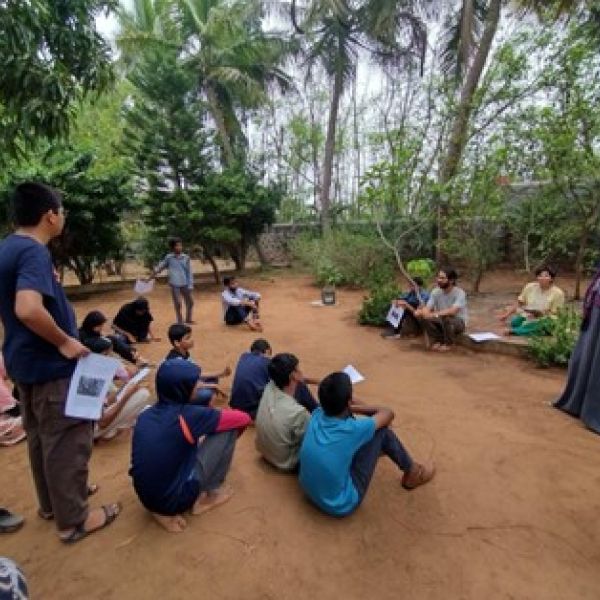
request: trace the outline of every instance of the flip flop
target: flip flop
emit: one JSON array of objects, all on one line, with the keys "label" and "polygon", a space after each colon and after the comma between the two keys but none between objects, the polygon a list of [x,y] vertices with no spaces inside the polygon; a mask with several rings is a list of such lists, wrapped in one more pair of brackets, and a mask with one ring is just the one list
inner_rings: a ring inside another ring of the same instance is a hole
[{"label": "flip flop", "polygon": [[16,531],[21,528],[24,522],[24,518],[22,516],[13,514],[8,510],[4,508],[0,508],[0,533],[11,533]]},{"label": "flip flop", "polygon": [[74,528],[70,534],[64,537],[60,537],[61,541],[66,544],[73,544],[83,539],[89,535],[101,530],[108,526],[117,518],[122,509],[121,503],[115,503],[108,505],[102,505],[101,507],[104,512],[105,518],[104,522],[98,527],[89,531],[85,529],[84,523],[81,524]]},{"label": "flip flop", "polygon": [[[40,508],[38,508],[37,514],[39,518],[43,519],[48,521],[53,519],[54,515],[52,511],[47,511],[49,512],[44,511]],[[92,483],[88,485],[88,497],[92,496],[98,492],[100,488],[99,484]]]}]

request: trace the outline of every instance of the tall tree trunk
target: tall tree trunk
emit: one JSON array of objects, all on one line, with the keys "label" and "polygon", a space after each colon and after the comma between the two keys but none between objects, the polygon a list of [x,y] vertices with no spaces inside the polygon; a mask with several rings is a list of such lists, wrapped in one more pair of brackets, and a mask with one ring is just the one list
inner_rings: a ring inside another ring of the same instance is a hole
[{"label": "tall tree trunk", "polygon": [[217,285],[220,285],[221,281],[220,272],[217,264],[215,259],[212,254],[204,247],[204,255],[206,259],[210,264],[213,271],[214,280]]},{"label": "tall tree trunk", "polygon": [[325,146],[325,153],[321,178],[322,184],[320,192],[321,227],[324,234],[327,234],[331,228],[331,211],[330,193],[336,137],[336,128],[340,101],[343,90],[343,71],[340,65],[336,70],[334,77],[334,81],[330,109],[326,141]]},{"label": "tall tree trunk", "polygon": [[[497,29],[500,16],[501,0],[491,0],[486,17],[483,34],[472,62],[467,72],[452,126],[444,159],[443,159],[438,180],[440,184],[445,185],[457,174],[467,141],[469,121],[473,108],[473,99],[478,87],[482,73],[488,58]],[[436,249],[438,262],[442,262],[446,257],[443,251],[444,223],[448,215],[448,208],[445,204],[441,204],[438,213],[438,235]]]},{"label": "tall tree trunk", "polygon": [[209,84],[206,89],[207,98],[210,112],[212,116],[216,126],[224,160],[224,166],[232,166],[235,162],[235,157],[233,149],[231,145],[231,140],[226,126],[224,116],[220,107],[219,104],[218,98],[214,89]]}]

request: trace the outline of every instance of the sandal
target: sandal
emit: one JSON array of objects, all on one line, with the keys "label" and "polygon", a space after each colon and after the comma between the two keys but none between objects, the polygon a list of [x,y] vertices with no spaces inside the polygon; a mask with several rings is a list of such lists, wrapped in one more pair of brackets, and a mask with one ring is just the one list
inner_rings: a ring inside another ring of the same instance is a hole
[{"label": "sandal", "polygon": [[418,463],[414,463],[410,471],[405,473],[402,479],[402,487],[408,490],[412,490],[430,481],[433,477],[435,473],[435,466],[432,464],[428,466]]},{"label": "sandal", "polygon": [[[44,511],[40,508],[38,508],[37,514],[39,518],[43,519],[48,521],[53,519],[54,515],[52,511]],[[99,484],[92,483],[88,485],[88,497],[92,496],[98,492],[100,488]]]},{"label": "sandal", "polygon": [[13,514],[8,510],[4,508],[0,508],[0,533],[11,533],[17,531],[22,526],[24,522],[24,518],[22,516]]},{"label": "sandal", "polygon": [[98,527],[91,530],[85,530],[85,524],[83,523],[75,527],[71,533],[65,536],[60,537],[61,541],[66,544],[72,544],[78,542],[89,535],[107,527],[117,518],[123,508],[120,503],[116,503],[108,505],[102,505],[101,507],[104,512],[105,518],[104,522]]}]

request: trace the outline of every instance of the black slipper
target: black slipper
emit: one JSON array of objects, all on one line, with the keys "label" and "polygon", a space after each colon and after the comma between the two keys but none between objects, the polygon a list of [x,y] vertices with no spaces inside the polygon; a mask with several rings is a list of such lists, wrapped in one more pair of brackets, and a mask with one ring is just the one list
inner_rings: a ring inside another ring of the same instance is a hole
[{"label": "black slipper", "polygon": [[13,514],[8,510],[4,508],[0,508],[0,533],[11,533],[18,530],[22,526],[24,522],[24,518],[22,516]]},{"label": "black slipper", "polygon": [[83,523],[74,528],[71,533],[64,537],[60,537],[61,541],[66,544],[73,544],[92,534],[105,528],[113,522],[121,512],[122,508],[120,502],[108,505],[102,505],[101,507],[105,515],[104,523],[98,527],[90,531],[85,529],[85,524]]}]

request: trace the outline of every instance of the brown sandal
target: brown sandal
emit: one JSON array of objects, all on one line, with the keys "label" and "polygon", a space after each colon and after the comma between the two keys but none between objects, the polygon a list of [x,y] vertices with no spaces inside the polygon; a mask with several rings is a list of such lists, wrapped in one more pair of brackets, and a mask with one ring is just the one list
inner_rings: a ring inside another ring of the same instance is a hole
[{"label": "brown sandal", "polygon": [[402,479],[402,487],[408,490],[412,490],[430,481],[433,477],[435,473],[435,466],[432,464],[427,466],[419,463],[414,463],[410,471],[405,473]]}]

